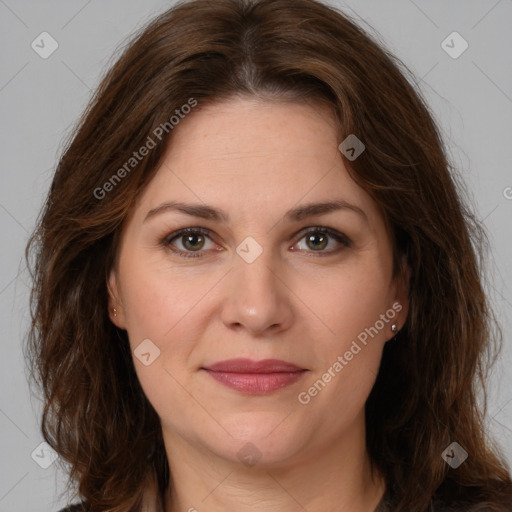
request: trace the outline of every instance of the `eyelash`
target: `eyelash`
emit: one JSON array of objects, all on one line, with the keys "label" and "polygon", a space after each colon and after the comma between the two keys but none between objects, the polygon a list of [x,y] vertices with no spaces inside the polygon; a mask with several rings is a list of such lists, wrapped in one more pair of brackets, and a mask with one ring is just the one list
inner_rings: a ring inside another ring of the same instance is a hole
[{"label": "eyelash", "polygon": [[[204,257],[199,254],[206,251],[201,250],[197,251],[185,251],[178,249],[172,247],[172,242],[179,237],[189,233],[207,235],[211,240],[211,231],[207,229],[196,227],[192,227],[179,230],[166,236],[161,242],[162,245],[174,253],[186,258]],[[350,248],[352,243],[349,238],[335,230],[324,227],[311,227],[304,233],[298,241],[302,240],[306,236],[312,233],[321,233],[333,238],[346,248]],[[334,249],[336,250],[324,251],[306,251],[311,252],[316,256],[329,256],[337,253],[342,249]]]}]

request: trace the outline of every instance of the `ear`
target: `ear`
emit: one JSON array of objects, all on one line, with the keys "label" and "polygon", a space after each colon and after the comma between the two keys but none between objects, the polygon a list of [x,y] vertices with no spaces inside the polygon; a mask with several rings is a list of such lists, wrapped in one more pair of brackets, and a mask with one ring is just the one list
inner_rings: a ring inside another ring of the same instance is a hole
[{"label": "ear", "polygon": [[108,300],[108,312],[111,322],[119,328],[126,329],[124,311],[120,297],[120,292],[118,282],[118,278],[115,269],[111,269],[107,282]]},{"label": "ear", "polygon": [[399,331],[401,330],[406,322],[409,310],[409,295],[410,273],[410,268],[407,261],[406,255],[403,255],[401,259],[399,270],[395,278],[395,295],[393,304],[395,304],[394,308],[397,314],[393,321],[398,324]]}]

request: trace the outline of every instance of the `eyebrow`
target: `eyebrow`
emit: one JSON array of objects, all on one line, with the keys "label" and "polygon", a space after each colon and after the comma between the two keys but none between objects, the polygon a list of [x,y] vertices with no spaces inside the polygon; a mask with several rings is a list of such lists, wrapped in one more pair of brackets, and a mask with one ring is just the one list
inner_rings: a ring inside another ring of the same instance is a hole
[{"label": "eyebrow", "polygon": [[[159,214],[170,211],[177,211],[192,216],[209,220],[228,223],[229,221],[229,215],[223,210],[208,205],[198,204],[190,204],[174,201],[169,201],[149,210],[144,219],[144,222]],[[368,224],[368,219],[366,213],[360,208],[343,200],[336,200],[326,202],[310,203],[296,207],[285,213],[284,218],[289,221],[299,221],[309,217],[325,214],[341,210],[346,210],[354,212],[361,216]]]}]

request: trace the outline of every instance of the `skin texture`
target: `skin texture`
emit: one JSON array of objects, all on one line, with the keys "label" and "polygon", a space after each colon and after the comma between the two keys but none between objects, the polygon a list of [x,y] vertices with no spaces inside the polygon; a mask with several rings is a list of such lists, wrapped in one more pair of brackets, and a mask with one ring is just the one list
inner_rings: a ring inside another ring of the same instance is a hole
[{"label": "skin texture", "polygon": [[[109,277],[111,320],[119,327],[127,330],[132,351],[146,338],[159,348],[161,354],[147,367],[134,357],[136,372],[146,395],[160,417],[172,481],[166,497],[166,511],[244,511],[349,510],[353,512],[374,510],[383,495],[384,483],[376,471],[372,477],[365,442],[364,405],[377,375],[384,344],[392,337],[391,324],[403,325],[407,314],[406,283],[392,279],[392,247],[383,218],[372,198],[349,177],[338,144],[333,116],[323,107],[248,98],[236,98],[197,109],[176,127],[161,168],[138,199],[124,225],[116,266]],[[266,395],[250,396],[223,386],[200,368],[212,363],[240,356],[256,360],[271,358],[286,360],[308,370],[298,382]],[[335,376],[305,405],[297,397],[313,385],[349,348],[360,333],[371,326],[398,301],[402,308]],[[219,207],[229,215],[227,223],[198,218],[170,210],[143,221],[148,211],[170,200]],[[367,219],[348,208],[291,222],[283,218],[289,209],[308,203],[342,199],[364,210]],[[172,247],[203,256],[187,258],[173,253],[161,240],[187,226],[212,230],[187,246],[182,235],[174,239]],[[304,228],[330,227],[352,240],[348,247],[331,236],[309,244]],[[263,248],[262,254],[249,264],[235,250],[249,235]],[[255,465],[242,464],[237,454],[249,441],[254,447]]]}]

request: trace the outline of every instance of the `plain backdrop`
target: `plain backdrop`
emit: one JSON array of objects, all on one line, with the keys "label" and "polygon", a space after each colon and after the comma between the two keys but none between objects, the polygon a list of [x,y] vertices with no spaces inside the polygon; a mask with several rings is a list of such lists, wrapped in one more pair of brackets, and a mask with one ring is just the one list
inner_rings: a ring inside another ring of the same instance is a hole
[{"label": "plain backdrop", "polygon": [[[30,284],[23,257],[24,248],[51,181],[53,171],[65,138],[85,107],[115,52],[131,34],[155,15],[171,6],[173,1],[100,0],[0,0],[0,133],[1,141],[0,164],[1,179],[0,196],[0,331],[2,337],[0,419],[0,512],[56,512],[67,503],[57,495],[63,488],[64,476],[51,461],[51,453],[43,447],[39,425],[41,404],[29,394],[22,348],[28,325],[28,293]],[[490,264],[492,299],[504,332],[504,349],[492,375],[487,428],[495,437],[507,459],[512,463],[512,285],[512,175],[511,171],[512,153],[512,2],[508,0],[330,0],[331,4],[341,8],[367,28],[366,22],[377,31],[373,34],[408,66],[428,101],[444,137],[452,160],[462,174],[472,196],[474,210],[487,228],[492,245]],[[31,45],[45,37],[45,52],[58,43],[56,51],[44,59]],[[449,36],[452,55],[447,54],[441,43]],[[466,44],[469,48],[456,58],[452,57]]]}]

